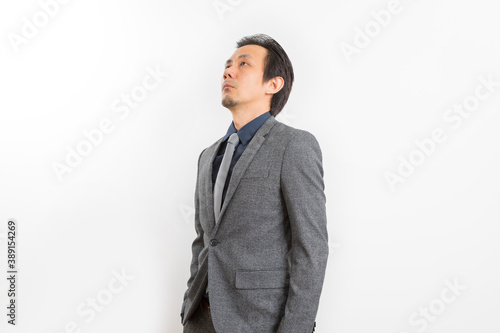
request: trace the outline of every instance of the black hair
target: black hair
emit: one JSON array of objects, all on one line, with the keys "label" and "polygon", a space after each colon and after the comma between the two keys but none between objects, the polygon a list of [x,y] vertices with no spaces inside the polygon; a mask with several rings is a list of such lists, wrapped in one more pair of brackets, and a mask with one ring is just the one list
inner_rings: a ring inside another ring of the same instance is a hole
[{"label": "black hair", "polygon": [[265,34],[256,34],[243,37],[236,43],[237,48],[247,45],[258,45],[267,49],[267,54],[264,61],[263,83],[264,83],[277,76],[283,77],[284,84],[281,90],[274,94],[271,100],[271,115],[275,117],[284,107],[288,99],[293,85],[294,75],[292,64],[286,53],[278,42],[277,42],[271,37]]}]

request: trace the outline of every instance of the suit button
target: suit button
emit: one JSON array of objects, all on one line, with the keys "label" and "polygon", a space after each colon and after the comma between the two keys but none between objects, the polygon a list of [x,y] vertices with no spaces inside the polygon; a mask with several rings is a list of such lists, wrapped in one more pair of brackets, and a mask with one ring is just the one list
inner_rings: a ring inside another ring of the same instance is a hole
[{"label": "suit button", "polygon": [[216,239],[212,239],[210,242],[211,247],[212,246],[215,246],[219,243]]}]

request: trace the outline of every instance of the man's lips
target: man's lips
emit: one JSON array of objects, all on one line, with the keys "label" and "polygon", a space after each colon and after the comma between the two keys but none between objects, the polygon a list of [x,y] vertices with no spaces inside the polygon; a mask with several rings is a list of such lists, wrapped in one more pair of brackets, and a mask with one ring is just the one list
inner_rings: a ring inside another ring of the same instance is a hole
[{"label": "man's lips", "polygon": [[226,84],[223,86],[223,90],[227,88],[234,88],[234,87],[228,84]]}]

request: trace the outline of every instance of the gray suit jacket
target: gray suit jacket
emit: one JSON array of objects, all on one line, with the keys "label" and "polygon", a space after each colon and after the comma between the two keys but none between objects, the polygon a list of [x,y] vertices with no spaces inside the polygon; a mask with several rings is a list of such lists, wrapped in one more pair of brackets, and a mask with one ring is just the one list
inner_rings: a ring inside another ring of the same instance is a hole
[{"label": "gray suit jacket", "polygon": [[234,167],[219,219],[215,221],[213,203],[212,180],[212,165],[222,138],[201,152],[198,161],[198,170],[195,194],[195,228],[197,235],[192,244],[192,259],[189,278],[181,310],[183,325],[191,317],[198,305],[208,283],[213,324],[218,333],[233,333],[248,332],[309,333],[313,331],[329,253],[322,161],[322,154],[316,138],[309,132],[283,124],[271,115],[257,131]]}]

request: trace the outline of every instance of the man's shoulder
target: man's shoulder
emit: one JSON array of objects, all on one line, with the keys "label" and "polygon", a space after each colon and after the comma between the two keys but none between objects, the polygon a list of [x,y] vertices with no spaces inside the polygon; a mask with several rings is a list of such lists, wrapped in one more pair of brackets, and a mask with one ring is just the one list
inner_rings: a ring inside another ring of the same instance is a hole
[{"label": "man's shoulder", "polygon": [[304,129],[297,128],[283,123],[280,123],[281,130],[283,134],[287,137],[287,146],[291,145],[298,146],[304,146],[319,145],[316,136],[309,131]]}]

